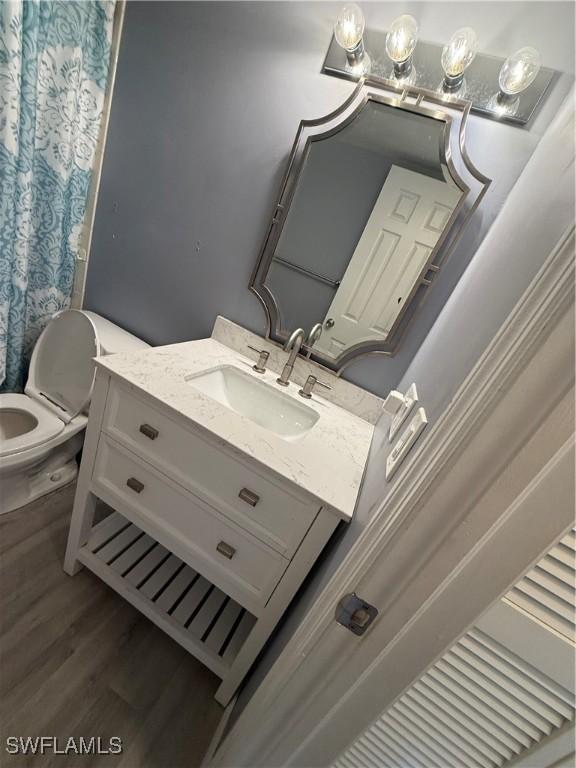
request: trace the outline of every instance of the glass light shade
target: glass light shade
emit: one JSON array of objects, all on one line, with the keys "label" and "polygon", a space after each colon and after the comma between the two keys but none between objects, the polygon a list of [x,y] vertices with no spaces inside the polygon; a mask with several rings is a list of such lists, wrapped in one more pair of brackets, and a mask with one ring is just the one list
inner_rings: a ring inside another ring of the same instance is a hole
[{"label": "glass light shade", "polygon": [[408,60],[411,56],[415,48],[417,41],[418,28],[416,20],[410,15],[406,14],[394,20],[386,37],[385,45],[387,54],[395,64],[399,64]]},{"label": "glass light shade", "polygon": [[456,31],[442,50],[441,62],[445,75],[449,78],[459,78],[475,58],[478,47],[478,41],[475,31],[469,27],[465,27]]},{"label": "glass light shade", "polygon": [[341,47],[348,51],[352,51],[357,48],[362,40],[365,26],[365,21],[363,13],[357,4],[352,4],[343,7],[339,14],[334,27],[334,32],[336,40]]},{"label": "glass light shade", "polygon": [[535,48],[529,47],[525,47],[520,49],[507,58],[500,71],[499,78],[499,84],[501,92],[507,96],[513,96],[525,90],[535,79],[540,69],[541,61],[540,54]]}]

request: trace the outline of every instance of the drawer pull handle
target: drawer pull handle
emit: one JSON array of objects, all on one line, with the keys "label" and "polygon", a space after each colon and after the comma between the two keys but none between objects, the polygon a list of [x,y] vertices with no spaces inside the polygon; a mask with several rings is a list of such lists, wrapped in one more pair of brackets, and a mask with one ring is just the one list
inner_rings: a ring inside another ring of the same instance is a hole
[{"label": "drawer pull handle", "polygon": [[258,503],[260,499],[259,495],[250,490],[246,488],[242,488],[238,495],[240,499],[241,499],[245,502],[251,506],[255,507],[257,503]]},{"label": "drawer pull handle", "polygon": [[140,432],[151,440],[155,440],[159,434],[158,430],[151,426],[147,424],[142,424],[139,428]]},{"label": "drawer pull handle", "polygon": [[126,481],[126,485],[131,489],[137,493],[140,493],[144,488],[144,484],[140,481],[135,478],[131,477]]},{"label": "drawer pull handle", "polygon": [[218,552],[228,559],[232,559],[235,553],[236,553],[236,549],[225,542],[224,541],[220,541],[216,548]]}]

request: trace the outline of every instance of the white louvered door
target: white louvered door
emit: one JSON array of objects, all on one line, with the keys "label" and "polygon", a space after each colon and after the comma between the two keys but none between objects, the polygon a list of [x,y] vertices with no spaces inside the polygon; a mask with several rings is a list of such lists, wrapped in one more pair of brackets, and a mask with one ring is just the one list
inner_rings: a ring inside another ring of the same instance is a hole
[{"label": "white louvered door", "polygon": [[507,595],[505,599],[544,624],[573,642],[576,630],[574,605],[575,601],[575,571],[574,566],[576,554],[576,529],[571,529],[548,553],[536,566],[523,577]]},{"label": "white louvered door", "polygon": [[351,745],[335,762],[333,768],[490,768],[503,766],[537,746],[546,738],[562,733],[574,719],[575,579],[576,575],[575,530],[567,534],[494,606]]}]

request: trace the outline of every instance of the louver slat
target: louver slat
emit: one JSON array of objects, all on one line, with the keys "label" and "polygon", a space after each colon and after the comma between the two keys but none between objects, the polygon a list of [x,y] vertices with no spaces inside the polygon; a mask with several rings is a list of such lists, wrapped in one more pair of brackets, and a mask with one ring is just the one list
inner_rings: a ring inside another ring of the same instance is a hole
[{"label": "louver slat", "polygon": [[431,766],[434,768],[441,768],[450,764],[448,759],[440,746],[435,740],[430,738],[422,731],[416,727],[408,720],[400,715],[390,713],[383,717],[382,722],[388,726],[388,733],[391,730],[395,732],[400,736],[402,732],[402,728],[407,735],[404,740],[415,744],[422,753],[428,755],[428,761],[423,764],[426,766]]},{"label": "louver slat", "polygon": [[475,727],[487,743],[504,759],[510,759],[521,750],[522,745],[508,733],[501,729],[495,718],[491,720],[477,707],[475,708],[474,703],[464,700],[454,689],[450,690],[431,674],[426,677],[426,685],[437,694],[440,701],[440,706],[458,713],[471,727]]},{"label": "louver slat", "polygon": [[561,597],[553,592],[542,587],[534,580],[534,570],[524,577],[522,581],[512,589],[514,593],[522,593],[526,595],[545,609],[552,614],[556,613],[562,619],[566,622],[570,622],[573,615],[573,610],[570,604]]},{"label": "louver slat", "polygon": [[576,598],[576,533],[573,529],[561,539],[559,543],[550,550],[506,595],[507,600],[549,627],[575,642],[576,626],[575,604]]},{"label": "louver slat", "polygon": [[[390,749],[393,750],[396,762],[411,764],[418,768],[424,768],[425,764],[420,760],[403,740],[396,737],[394,731],[393,731],[388,734],[388,741]],[[376,756],[378,753],[379,743],[374,738],[373,742],[373,746]]]},{"label": "louver slat", "polygon": [[[500,689],[504,691],[503,695],[516,707],[518,712],[544,733],[548,734],[552,727],[559,727],[563,721],[562,716],[555,713],[554,709],[545,705],[542,700],[535,699],[525,688],[518,684],[514,668],[508,662],[508,674],[491,661],[483,670],[485,677]],[[479,664],[481,656],[477,656],[460,643],[458,649],[453,652],[474,666]]]},{"label": "louver slat", "polygon": [[407,704],[407,699],[403,697],[396,703],[395,708],[399,716],[401,716],[415,728],[423,732],[425,738],[429,739],[434,745],[435,749],[439,751],[443,761],[443,765],[455,768],[469,767],[473,764],[462,751],[460,754],[452,741],[450,736],[443,731],[438,729],[426,719],[422,719],[419,713],[412,710]]},{"label": "louver slat", "polygon": [[528,748],[538,737],[538,731],[517,715],[515,711],[506,706],[498,699],[461,673],[459,669],[447,663],[446,659],[441,659],[436,665],[439,671],[443,672],[448,678],[452,679],[464,689],[465,695],[477,704],[478,701],[483,702],[498,718],[498,722],[506,722],[511,731],[516,733],[519,740]]},{"label": "louver slat", "polygon": [[507,594],[507,600],[523,610],[528,614],[565,637],[572,640],[574,633],[574,625],[572,621],[564,619],[555,609],[551,610],[546,606],[543,606],[539,600],[533,598],[519,590],[515,589]]},{"label": "louver slat", "polygon": [[576,529],[573,529],[567,533],[561,540],[561,544],[570,548],[576,553]]},{"label": "louver slat", "polygon": [[[514,698],[506,688],[495,684],[484,673],[484,667],[474,667],[459,658],[458,653],[459,649],[457,645],[447,656],[450,664],[464,675],[475,682],[483,694],[491,699],[492,705],[501,710],[503,716],[516,721],[518,725],[537,742],[543,735],[547,735],[547,730],[544,723],[535,722],[531,712],[526,705],[522,705],[518,699]],[[539,727],[540,723],[544,727]]]},{"label": "louver slat", "polygon": [[383,723],[388,726],[387,731],[379,723],[375,723],[375,731],[379,732],[385,736],[392,732],[397,734],[397,738],[400,739],[409,746],[415,756],[413,762],[415,765],[420,764],[427,767],[433,768],[438,765],[438,754],[431,748],[429,744],[419,742],[417,737],[407,729],[402,721],[389,714],[383,719]]},{"label": "louver slat", "polygon": [[[339,760],[339,764],[340,768],[356,768],[359,764],[358,762],[350,760],[347,756],[342,756]],[[353,752],[356,750],[355,749],[350,751]],[[380,764],[385,765],[384,762]]]},{"label": "louver slat", "polygon": [[539,563],[527,576],[531,581],[552,595],[565,602],[569,609],[573,603],[574,591],[573,586],[549,574]]},{"label": "louver slat", "polygon": [[379,768],[379,765],[383,763],[386,765],[394,767],[398,762],[398,758],[393,752],[388,744],[382,749],[380,744],[376,753],[372,753],[365,741],[361,744],[357,745],[356,749],[360,752],[368,762],[366,763],[373,768]]},{"label": "louver slat", "polygon": [[498,666],[503,674],[513,676],[538,700],[547,703],[554,711],[558,711],[567,719],[571,719],[574,709],[575,699],[573,694],[556,683],[540,674],[535,678],[533,674],[534,668],[522,659],[510,653],[505,659],[500,659],[494,648],[495,643],[491,638],[479,629],[473,628],[461,641],[473,643],[487,650],[489,660],[496,666]]},{"label": "louver slat", "polygon": [[422,698],[422,703],[432,708],[432,710],[447,727],[457,728],[456,732],[464,742],[468,744],[473,757],[484,766],[488,768],[494,764],[501,762],[501,755],[493,749],[490,738],[482,738],[482,735],[473,723],[468,722],[456,708],[438,698],[430,688],[420,682],[414,686],[414,691]]},{"label": "louver slat", "polygon": [[479,722],[484,723],[486,728],[500,737],[515,754],[530,746],[532,740],[518,724],[509,718],[503,718],[501,712],[495,708],[487,697],[479,696],[459,683],[456,675],[452,675],[442,670],[439,663],[429,671],[427,676],[444,687],[450,697],[454,698],[458,705],[461,701],[468,702],[473,713],[477,713]]},{"label": "louver slat", "polygon": [[573,594],[574,592],[574,574],[570,567],[551,555],[539,562],[538,567],[568,586]]},{"label": "louver slat", "polygon": [[452,702],[443,698],[429,685],[429,681],[415,684],[414,689],[424,697],[437,712],[444,712],[459,727],[462,734],[466,734],[466,739],[476,747],[481,753],[489,758],[489,765],[501,762],[502,758],[509,758],[514,754],[504,747],[487,731],[477,722],[470,718]]},{"label": "louver slat", "polygon": [[574,717],[574,696],[479,629],[473,628],[389,708],[334,764],[334,768],[496,768],[505,764]]},{"label": "louver slat", "polygon": [[574,558],[574,554],[571,548],[564,545],[561,543],[551,550],[551,555],[554,559],[558,560],[568,567],[573,569]]}]

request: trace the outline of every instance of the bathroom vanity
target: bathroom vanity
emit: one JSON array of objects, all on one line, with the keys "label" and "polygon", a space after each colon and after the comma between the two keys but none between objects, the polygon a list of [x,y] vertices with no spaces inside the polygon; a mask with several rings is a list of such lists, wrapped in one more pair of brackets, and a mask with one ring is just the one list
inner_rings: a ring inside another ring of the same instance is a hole
[{"label": "bathroom vanity", "polygon": [[[219,317],[210,339],[100,358],[64,568],[71,574],[85,564],[222,678],[216,699],[227,704],[338,524],[351,520],[382,400],[339,377],[348,365],[365,354],[393,355],[440,275],[442,263],[491,183],[473,165],[464,147],[464,128],[470,104],[421,90],[365,79],[338,109],[321,119],[301,122],[280,193],[250,284],[266,313],[266,340]],[[411,423],[391,453],[397,466],[427,423],[421,408],[420,421]],[[116,511],[95,525],[97,499]]]},{"label": "bathroom vanity", "polygon": [[[361,481],[380,401],[377,397],[333,376],[332,402],[314,393],[309,400],[298,393],[313,364],[299,360],[291,386],[283,388],[276,382],[284,354],[278,347],[219,318],[214,333],[228,344],[213,338],[97,359],[96,378],[64,569],[72,575],[84,564],[223,679],[215,698],[227,704],[338,524],[351,520]],[[270,350],[270,368],[262,374],[254,370],[255,357],[248,345]],[[115,512],[95,523],[98,498]]]}]

